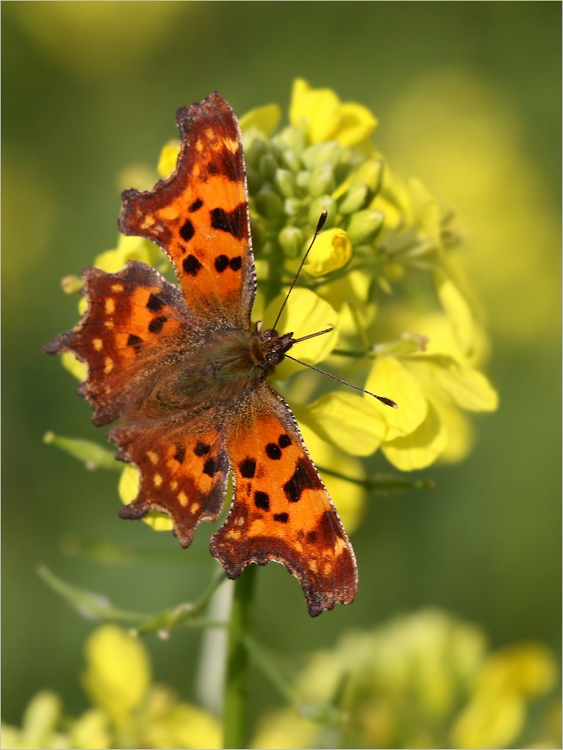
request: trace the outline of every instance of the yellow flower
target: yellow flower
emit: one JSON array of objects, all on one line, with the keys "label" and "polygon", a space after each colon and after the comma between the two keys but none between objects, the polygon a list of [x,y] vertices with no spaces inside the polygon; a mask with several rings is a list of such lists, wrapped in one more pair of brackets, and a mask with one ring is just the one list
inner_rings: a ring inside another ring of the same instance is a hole
[{"label": "yellow flower", "polygon": [[368,138],[377,126],[377,121],[368,109],[356,103],[342,103],[334,92],[330,89],[313,89],[304,79],[296,79],[294,83],[289,115],[291,124],[306,127],[311,143],[316,143],[336,140],[343,146],[355,146]]},{"label": "yellow flower", "polygon": [[144,647],[141,643],[118,627],[113,625],[106,625],[95,631],[88,640],[86,646],[86,655],[87,667],[82,677],[83,684],[92,701],[109,715],[117,727],[122,726],[128,722],[133,711],[138,708],[145,697],[151,680],[151,671],[148,656]]},{"label": "yellow flower", "polygon": [[303,270],[315,277],[323,276],[333,271],[338,270],[346,265],[352,256],[352,244],[348,235],[344,230],[333,228],[321,233],[315,242]]}]

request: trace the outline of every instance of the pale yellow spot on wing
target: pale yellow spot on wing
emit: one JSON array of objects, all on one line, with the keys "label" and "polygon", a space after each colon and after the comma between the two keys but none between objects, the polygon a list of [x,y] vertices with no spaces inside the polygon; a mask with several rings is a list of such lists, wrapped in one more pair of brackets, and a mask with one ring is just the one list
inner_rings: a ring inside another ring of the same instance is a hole
[{"label": "pale yellow spot on wing", "polygon": [[103,340],[99,338],[95,338],[94,340],[93,338],[93,344],[94,348],[96,351],[100,351],[103,347]]},{"label": "pale yellow spot on wing", "polygon": [[238,149],[238,141],[227,138],[224,138],[224,144],[228,151],[229,150],[232,154],[236,153]]},{"label": "pale yellow spot on wing", "polygon": [[174,204],[170,205],[162,208],[159,212],[159,217],[167,221],[172,221],[178,218],[179,214],[179,207]]},{"label": "pale yellow spot on wing", "polygon": [[114,299],[110,297],[111,298],[106,298],[105,303],[105,312],[110,315],[114,313],[115,311],[115,303]]},{"label": "pale yellow spot on wing", "polygon": [[160,487],[162,483],[162,476],[159,474],[155,474],[153,478],[153,482],[156,487]]},{"label": "pale yellow spot on wing", "polygon": [[197,163],[195,163],[193,168],[192,173],[195,178],[199,177],[201,173],[201,168],[199,164]]},{"label": "pale yellow spot on wing", "polygon": [[104,325],[108,328],[113,328],[114,326],[114,322],[110,320],[106,320],[105,322],[104,320]]},{"label": "pale yellow spot on wing", "polygon": [[239,530],[232,530],[228,532],[226,536],[236,541],[240,540],[241,536],[241,531]]},{"label": "pale yellow spot on wing", "polygon": [[158,463],[158,455],[152,451],[147,451],[146,455],[147,457],[154,466]]},{"label": "pale yellow spot on wing", "polygon": [[198,139],[195,145],[196,150],[200,152],[202,152],[204,148],[204,146],[201,140],[199,139]]},{"label": "pale yellow spot on wing", "polygon": [[197,502],[194,502],[192,505],[190,510],[194,513],[194,514],[198,512],[201,507],[201,504]]},{"label": "pale yellow spot on wing", "polygon": [[183,507],[186,507],[188,503],[188,499],[186,494],[184,494],[186,493],[182,491],[178,493],[178,499],[180,503]]},{"label": "pale yellow spot on wing", "polygon": [[170,484],[170,488],[174,491],[176,490],[178,486],[178,482],[176,480],[172,480]]},{"label": "pale yellow spot on wing", "polygon": [[318,567],[317,562],[315,559],[312,558],[308,560],[309,567],[312,571],[316,573],[318,571]]},{"label": "pale yellow spot on wing", "polygon": [[104,374],[110,374],[114,367],[114,362],[110,357],[106,357],[104,361]]},{"label": "pale yellow spot on wing", "polygon": [[149,215],[146,215],[142,223],[141,224],[141,228],[146,229],[150,228],[151,227],[155,224],[155,218]]},{"label": "pale yellow spot on wing", "polygon": [[336,557],[337,556],[339,556],[346,547],[346,544],[344,540],[340,538],[336,538],[334,545],[334,549]]},{"label": "pale yellow spot on wing", "polygon": [[116,283],[111,286],[111,290],[116,293],[125,291],[124,290],[124,286],[121,284]]},{"label": "pale yellow spot on wing", "polygon": [[238,517],[236,521],[237,525],[240,526],[244,525],[244,517]]}]

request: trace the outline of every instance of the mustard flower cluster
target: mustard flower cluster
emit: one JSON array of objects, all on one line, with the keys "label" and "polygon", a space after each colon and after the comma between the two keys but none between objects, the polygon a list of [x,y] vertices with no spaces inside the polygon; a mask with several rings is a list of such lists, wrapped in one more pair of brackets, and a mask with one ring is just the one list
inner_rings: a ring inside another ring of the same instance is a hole
[{"label": "mustard flower cluster", "polygon": [[[302,701],[302,710],[287,708],[264,717],[251,746],[259,748],[344,747],[388,748],[415,747],[489,748],[522,747],[521,740],[533,747],[559,747],[561,742],[560,702],[554,695],[542,715],[528,710],[535,700],[552,692],[558,678],[554,655],[545,647],[534,643],[520,643],[489,653],[482,631],[439,610],[429,609],[394,620],[373,631],[348,632],[333,649],[312,654],[307,665],[295,680],[294,689]],[[307,719],[305,707],[324,705],[340,711],[341,724],[323,725]]]}]

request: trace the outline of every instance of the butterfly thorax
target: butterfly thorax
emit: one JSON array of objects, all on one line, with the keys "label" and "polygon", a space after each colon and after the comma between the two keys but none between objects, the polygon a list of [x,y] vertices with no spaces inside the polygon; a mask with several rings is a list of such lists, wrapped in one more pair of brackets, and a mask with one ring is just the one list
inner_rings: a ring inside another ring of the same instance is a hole
[{"label": "butterfly thorax", "polygon": [[254,388],[257,383],[272,373],[294,342],[292,332],[279,337],[275,330],[257,331],[231,330],[220,332],[204,340],[199,348],[183,355],[177,355],[174,362],[162,371],[159,379],[143,406],[143,413],[155,416],[163,416],[186,411],[197,412],[216,407],[217,403],[232,404],[238,401],[245,390]]}]

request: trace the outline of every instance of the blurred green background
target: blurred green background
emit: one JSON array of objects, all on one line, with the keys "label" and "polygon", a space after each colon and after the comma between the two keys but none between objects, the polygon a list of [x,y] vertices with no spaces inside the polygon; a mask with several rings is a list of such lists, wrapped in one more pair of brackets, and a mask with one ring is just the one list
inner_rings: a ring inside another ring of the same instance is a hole
[{"label": "blurred green background", "polygon": [[[418,176],[431,192],[455,207],[466,236],[466,265],[488,321],[492,346],[488,372],[502,399],[499,412],[478,418],[475,450],[463,464],[423,471],[437,482],[435,491],[373,498],[365,521],[353,538],[361,573],[357,603],[310,620],[297,582],[279,565],[260,570],[255,618],[256,635],[290,665],[309,649],[330,645],[349,627],[371,627],[396,614],[435,604],[484,628],[493,647],[519,640],[541,640],[560,653],[561,599],[561,347],[560,343],[561,9],[560,3],[87,3],[15,2],[2,5],[3,117],[3,319],[3,719],[17,724],[27,700],[41,687],[58,690],[69,712],[76,713],[87,705],[79,686],[83,643],[94,624],[81,619],[36,577],[35,566],[41,561],[70,583],[107,594],[119,606],[148,612],[189,600],[204,590],[212,573],[206,548],[210,527],[201,528],[191,551],[182,551],[172,536],[118,520],[117,474],[99,471],[90,475],[80,464],[41,441],[45,431],[103,441],[103,432],[91,427],[88,403],[73,394],[75,384],[56,359],[43,355],[42,345],[77,322],[76,299],[60,293],[60,278],[91,263],[96,254],[115,246],[124,168],[154,169],[161,145],[176,135],[174,111],[218,89],[240,116],[253,107],[275,101],[287,108],[293,77],[304,77],[315,87],[331,86],[344,101],[359,101],[372,109],[381,122],[374,139],[400,177]],[[157,677],[191,700],[201,634],[181,629],[167,641],[147,640]],[[63,553],[67,535],[162,551],[162,560],[112,567]],[[254,714],[281,701],[263,677],[254,671],[251,697]],[[379,455],[371,467],[390,470]]]}]

